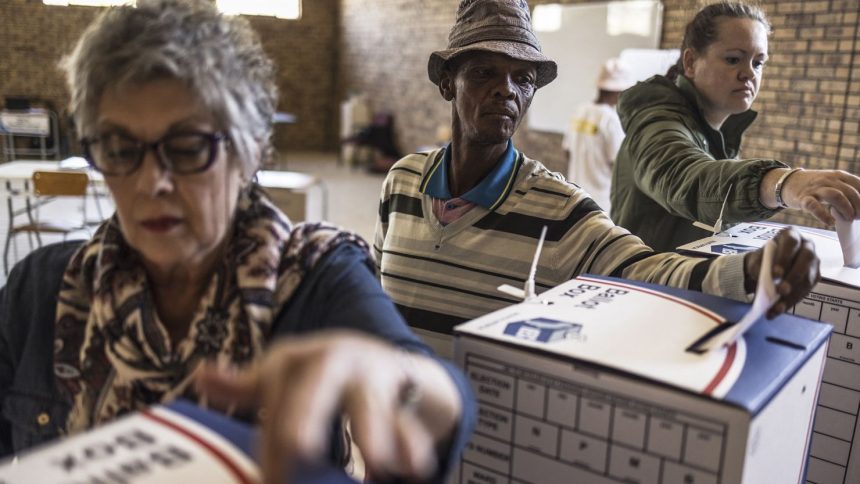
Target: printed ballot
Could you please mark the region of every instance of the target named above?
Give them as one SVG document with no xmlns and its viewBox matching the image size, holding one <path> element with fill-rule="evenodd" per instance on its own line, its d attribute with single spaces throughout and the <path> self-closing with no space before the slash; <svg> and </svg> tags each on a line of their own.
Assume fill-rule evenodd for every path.
<svg viewBox="0 0 860 484">
<path fill-rule="evenodd" d="M 178 401 L 165 406 L 158 406 L 126 416 L 91 431 L 34 449 L 0 464 L 0 484 L 183 484 L 200 482 L 210 484 L 252 484 L 260 481 L 259 469 L 251 456 L 255 436 L 250 427 L 217 413 L 204 410 L 188 402 Z M 303 484 L 341 483 L 352 482 L 341 470 L 329 468 L 303 469 L 292 482 Z"/>
<path fill-rule="evenodd" d="M 856 258 L 860 252 L 859 242 L 860 228 L 856 222 L 844 222 L 837 217 L 837 232 L 801 227 L 793 227 L 814 242 L 816 252 L 821 260 L 822 281 L 814 287 L 809 296 L 789 311 L 796 315 L 833 325 L 833 334 L 824 371 L 810 454 L 807 482 L 818 484 L 852 484 L 860 482 L 860 355 L 860 269 L 853 267 Z M 716 255 L 748 252 L 761 247 L 786 226 L 768 222 L 739 224 L 718 234 L 681 246 L 679 250 L 696 254 Z"/>
<path fill-rule="evenodd" d="M 750 311 L 750 305 L 684 290 L 601 277 L 581 276 L 532 299 L 460 325 L 455 330 L 455 357 L 470 379 L 480 406 L 476 431 L 463 456 L 455 481 L 463 483 L 618 483 L 758 484 L 765 482 L 799 482 L 804 474 L 813 416 L 830 330 L 830 326 L 785 314 L 773 320 L 759 319 L 733 343 L 702 352 L 687 351 L 691 344 L 718 327 L 730 327 Z"/>
</svg>

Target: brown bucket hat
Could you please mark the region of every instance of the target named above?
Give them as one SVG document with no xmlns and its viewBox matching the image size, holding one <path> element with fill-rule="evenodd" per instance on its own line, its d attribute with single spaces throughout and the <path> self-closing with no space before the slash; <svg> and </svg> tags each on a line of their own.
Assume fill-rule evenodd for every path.
<svg viewBox="0 0 860 484">
<path fill-rule="evenodd" d="M 428 74 L 431 81 L 438 85 L 446 62 L 465 52 L 472 51 L 484 51 L 502 54 L 520 60 L 534 62 L 537 66 L 536 88 L 540 88 L 555 79 L 557 75 L 557 64 L 543 54 L 538 40 L 532 30 L 529 9 L 526 0 L 462 0 L 458 8 L 457 19 L 449 35 L 448 49 L 431 53 L 428 65 Z"/>
</svg>

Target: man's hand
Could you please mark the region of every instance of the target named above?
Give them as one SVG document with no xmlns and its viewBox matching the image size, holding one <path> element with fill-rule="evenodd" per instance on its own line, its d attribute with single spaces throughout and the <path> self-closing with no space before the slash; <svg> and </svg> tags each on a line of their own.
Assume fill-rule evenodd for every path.
<svg viewBox="0 0 860 484">
<path fill-rule="evenodd" d="M 767 317 L 770 319 L 782 313 L 802 300 L 820 279 L 819 260 L 815 253 L 813 243 L 791 228 L 785 228 L 773 240 L 775 244 L 774 258 L 771 277 L 774 279 L 779 300 L 768 310 Z M 754 292 L 757 284 L 764 250 L 760 249 L 745 256 L 745 287 L 748 292 Z"/>
<path fill-rule="evenodd" d="M 331 424 L 344 413 L 352 424 L 353 437 L 365 460 L 369 475 L 383 479 L 393 476 L 425 480 L 433 475 L 437 462 L 437 451 L 450 439 L 462 413 L 459 392 L 445 369 L 435 361 L 425 356 L 406 353 L 380 340 L 356 332 L 328 331 L 305 337 L 286 338 L 273 344 L 258 364 L 240 371 L 218 368 L 213 364 L 206 364 L 198 371 L 196 389 L 210 401 L 225 406 L 257 409 L 260 415 L 262 439 L 260 452 L 264 483 L 279 484 L 297 461 L 315 462 L 324 459 L 328 454 Z"/>
</svg>

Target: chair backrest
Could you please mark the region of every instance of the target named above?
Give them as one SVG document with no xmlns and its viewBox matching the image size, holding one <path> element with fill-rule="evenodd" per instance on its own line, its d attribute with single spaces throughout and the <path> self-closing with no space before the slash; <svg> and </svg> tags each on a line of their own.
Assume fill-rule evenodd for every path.
<svg viewBox="0 0 860 484">
<path fill-rule="evenodd" d="M 82 172 L 64 171 L 35 171 L 32 176 L 33 188 L 34 193 L 39 196 L 86 196 L 87 188 L 89 182 L 89 178 L 87 174 Z"/>
</svg>

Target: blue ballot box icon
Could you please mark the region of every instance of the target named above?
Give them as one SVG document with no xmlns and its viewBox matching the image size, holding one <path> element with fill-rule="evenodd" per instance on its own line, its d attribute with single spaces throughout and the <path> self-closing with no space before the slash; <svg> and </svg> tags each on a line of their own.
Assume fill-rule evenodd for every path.
<svg viewBox="0 0 860 484">
<path fill-rule="evenodd" d="M 757 247 L 736 243 L 728 243 L 726 244 L 719 244 L 711 246 L 711 252 L 716 254 L 725 255 L 739 254 L 753 251 L 757 249 Z"/>
<path fill-rule="evenodd" d="M 572 335 L 577 335 L 581 332 L 582 325 L 574 323 L 541 317 L 529 319 L 508 323 L 503 333 L 524 340 L 546 343 L 565 339 Z"/>
</svg>

